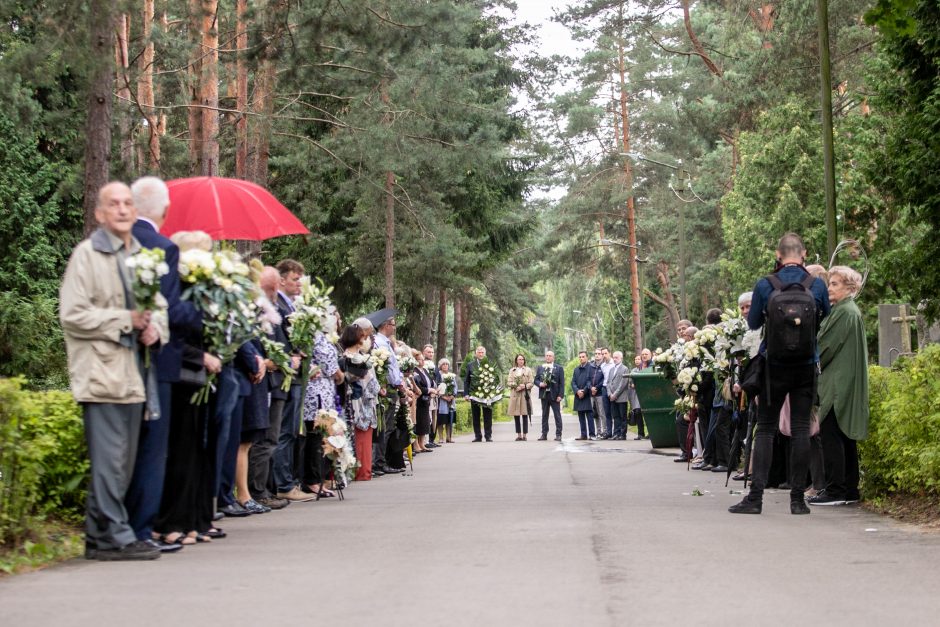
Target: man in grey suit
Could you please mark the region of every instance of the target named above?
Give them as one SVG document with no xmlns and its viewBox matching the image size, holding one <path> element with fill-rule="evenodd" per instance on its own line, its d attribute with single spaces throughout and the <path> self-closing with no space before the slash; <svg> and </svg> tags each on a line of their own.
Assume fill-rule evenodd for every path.
<svg viewBox="0 0 940 627">
<path fill-rule="evenodd" d="M 610 401 L 611 412 L 613 420 L 613 432 L 612 439 L 626 440 L 627 423 L 626 419 L 629 378 L 629 372 L 623 362 L 623 353 L 616 350 L 613 354 L 613 365 L 607 375 L 607 394 Z"/>
</svg>

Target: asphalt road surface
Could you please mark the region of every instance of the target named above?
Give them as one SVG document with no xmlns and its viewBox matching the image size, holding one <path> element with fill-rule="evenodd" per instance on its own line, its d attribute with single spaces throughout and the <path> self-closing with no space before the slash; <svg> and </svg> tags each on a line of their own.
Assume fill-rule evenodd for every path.
<svg viewBox="0 0 940 627">
<path fill-rule="evenodd" d="M 351 486 L 344 502 L 295 503 L 282 511 L 222 523 L 229 537 L 150 562 L 102 563 L 78 559 L 43 571 L 0 579 L 0 626 L 245 626 L 341 625 L 345 627 L 533 625 L 583 626 L 648 625 L 940 625 L 940 535 L 921 532 L 855 507 L 815 508 L 810 516 L 790 516 L 787 493 L 768 491 L 761 516 L 731 516 L 725 509 L 741 497 L 724 487 L 724 475 L 692 471 L 672 461 L 675 451 L 651 452 L 648 441 L 574 442 L 576 422 L 566 417 L 565 442 L 513 442 L 512 424 L 497 424 L 494 443 L 471 443 L 469 437 L 417 457 L 413 476 L 389 476 Z"/>
</svg>

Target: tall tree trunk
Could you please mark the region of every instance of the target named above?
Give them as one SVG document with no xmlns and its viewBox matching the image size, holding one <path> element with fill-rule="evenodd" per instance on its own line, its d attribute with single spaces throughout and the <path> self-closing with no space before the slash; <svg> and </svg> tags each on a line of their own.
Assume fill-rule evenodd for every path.
<svg viewBox="0 0 940 627">
<path fill-rule="evenodd" d="M 203 59 L 199 93 L 202 121 L 201 125 L 202 135 L 200 162 L 202 176 L 208 176 L 219 173 L 219 145 L 218 141 L 219 129 L 218 43 L 218 0 L 201 0 L 201 29 L 202 39 L 201 52 Z"/>
<path fill-rule="evenodd" d="M 137 174 L 134 132 L 136 126 L 132 119 L 135 115 L 132 102 L 132 95 L 129 85 L 128 69 L 129 65 L 128 50 L 128 42 L 130 35 L 130 16 L 125 13 L 118 15 L 115 24 L 116 35 L 115 48 L 115 59 L 117 100 L 115 115 L 117 119 L 120 147 L 120 160 L 123 172 L 126 177 L 131 177 Z"/>
<path fill-rule="evenodd" d="M 394 243 L 395 237 L 394 185 L 395 181 L 394 172 L 388 171 L 385 176 L 385 243 L 384 274 L 385 284 L 384 289 L 385 307 L 395 307 L 395 301 Z"/>
<path fill-rule="evenodd" d="M 635 354 L 642 350 L 643 344 L 643 332 L 640 314 L 639 276 L 637 261 L 637 252 L 636 219 L 634 197 L 634 186 L 632 164 L 629 158 L 623 158 L 624 165 L 625 187 L 629 195 L 627 199 L 626 214 L 628 226 L 629 259 L 631 296 L 631 306 L 633 330 L 633 339 Z M 622 153 L 630 153 L 630 140 L 624 46 L 622 38 L 618 40 L 618 63 L 620 86 L 620 100 Z M 621 5 L 621 21 L 623 9 Z"/>
<path fill-rule="evenodd" d="M 245 179 L 247 174 L 248 134 L 248 118 L 247 114 L 248 96 L 248 75 L 246 54 L 248 46 L 248 26 L 245 15 L 247 11 L 247 0 L 236 0 L 236 47 L 237 51 L 236 70 L 236 108 L 239 112 L 235 125 L 235 178 Z"/>
<path fill-rule="evenodd" d="M 202 171 L 202 145 L 204 134 L 202 126 L 203 122 L 200 105 L 200 93 L 203 68 L 205 57 L 201 46 L 202 40 L 200 35 L 202 6 L 202 0 L 189 0 L 189 24 L 193 58 L 189 66 L 189 86 L 190 106 L 187 110 L 187 121 L 189 133 L 189 143 L 190 171 L 192 175 L 199 175 Z"/>
<path fill-rule="evenodd" d="M 97 226 L 94 211 L 97 201 L 97 192 L 110 178 L 112 99 L 114 80 L 112 63 L 114 40 L 113 17 L 116 12 L 114 0 L 91 0 L 89 5 L 90 57 L 96 61 L 90 77 L 88 97 L 88 112 L 85 131 L 83 207 L 84 217 L 84 232 L 87 237 Z"/>
<path fill-rule="evenodd" d="M 461 335 L 462 321 L 462 309 L 459 296 L 455 295 L 453 302 L 453 313 L 454 320 L 452 358 L 454 371 L 457 372 L 461 357 L 460 350 L 462 343 Z"/>
<path fill-rule="evenodd" d="M 160 117 L 154 109 L 155 101 L 153 78 L 155 51 L 152 33 L 155 10 L 155 0 L 144 0 L 142 11 L 142 33 L 145 43 L 139 62 L 139 75 L 137 83 L 137 98 L 146 120 L 148 137 L 147 148 L 147 161 L 151 172 L 158 172 L 160 167 L 161 150 L 160 137 L 161 133 L 160 124 Z M 142 170 L 144 167 L 144 161 L 141 157 L 139 161 Z"/>
<path fill-rule="evenodd" d="M 447 327 L 447 291 L 442 287 L 439 292 L 438 323 L 436 349 L 436 360 L 439 360 L 446 355 L 446 347 L 448 338 Z"/>
<path fill-rule="evenodd" d="M 461 351 L 461 359 L 465 358 L 471 352 L 470 341 L 470 330 L 471 326 L 470 309 L 468 302 L 461 298 Z"/>
<path fill-rule="evenodd" d="M 432 343 L 433 335 L 433 329 L 435 318 L 434 311 L 432 303 L 436 302 L 436 288 L 428 287 L 419 305 L 420 315 L 418 319 L 418 325 L 416 337 L 418 346 L 414 347 L 421 349 L 426 345 Z"/>
</svg>

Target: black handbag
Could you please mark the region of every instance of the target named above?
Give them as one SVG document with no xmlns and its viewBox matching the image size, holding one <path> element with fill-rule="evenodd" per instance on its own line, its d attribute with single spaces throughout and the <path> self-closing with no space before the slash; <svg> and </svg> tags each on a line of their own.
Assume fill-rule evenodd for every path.
<svg viewBox="0 0 940 627">
<path fill-rule="evenodd" d="M 207 372 L 201 360 L 201 352 L 199 362 L 184 355 L 181 366 L 180 375 L 180 383 L 188 385 L 201 387 L 206 385 L 207 381 Z"/>
<path fill-rule="evenodd" d="M 765 376 L 766 360 L 764 354 L 759 354 L 750 360 L 742 373 L 739 385 L 746 394 L 752 398 L 760 394 Z"/>
</svg>

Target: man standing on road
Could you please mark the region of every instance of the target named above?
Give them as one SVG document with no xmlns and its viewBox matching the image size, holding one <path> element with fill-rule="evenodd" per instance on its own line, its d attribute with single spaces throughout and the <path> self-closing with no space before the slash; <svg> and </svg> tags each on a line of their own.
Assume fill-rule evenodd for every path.
<svg viewBox="0 0 940 627">
<path fill-rule="evenodd" d="M 148 560 L 160 557 L 159 549 L 139 540 L 130 524 L 124 501 L 134 469 L 142 421 L 149 416 L 159 420 L 159 403 L 155 389 L 148 396 L 143 367 L 143 348 L 153 346 L 170 335 L 165 322 L 152 321 L 150 312 L 137 310 L 132 286 L 133 278 L 126 265 L 127 258 L 140 250 L 140 245 L 131 232 L 137 218 L 130 189 L 123 183 L 113 182 L 105 185 L 99 192 L 95 213 L 99 228 L 77 246 L 70 257 L 60 291 L 60 319 L 67 348 L 72 394 L 82 407 L 84 427 L 91 467 L 86 506 L 86 558 L 102 560 Z"/>
<path fill-rule="evenodd" d="M 611 439 L 620 440 L 626 440 L 627 426 L 627 406 L 629 383 L 629 373 L 623 362 L 623 353 L 616 350 L 613 354 L 613 362 L 607 373 L 607 396 L 611 410 L 611 418 L 613 423 Z"/>
<path fill-rule="evenodd" d="M 180 283 L 178 270 L 179 248 L 159 232 L 170 204 L 169 192 L 165 183 L 157 177 L 149 176 L 136 180 L 131 187 L 132 199 L 139 216 L 131 231 L 143 248 L 158 248 L 163 250 L 170 271 L 160 279 L 160 290 L 167 301 L 170 339 L 152 359 L 156 370 L 161 414 L 159 420 L 149 420 L 142 423 L 134 472 L 125 500 L 130 522 L 138 539 L 167 552 L 181 550 L 182 544 L 171 544 L 152 538 L 153 522 L 159 510 L 162 496 L 168 450 L 172 385 L 180 380 L 183 346 L 180 333 L 202 333 L 202 317 L 197 308 L 190 302 L 180 300 Z"/>
<path fill-rule="evenodd" d="M 472 421 L 475 435 L 473 442 L 482 442 L 484 435 L 487 442 L 492 442 L 492 406 L 475 401 L 470 401 Z M 477 346 L 474 359 L 469 361 L 466 370 L 464 394 L 468 400 L 475 389 L 480 367 L 486 357 L 486 349 L 482 346 Z M 481 412 L 483 420 L 483 427 L 481 432 Z"/>
<path fill-rule="evenodd" d="M 441 445 L 435 441 L 437 428 L 438 406 L 437 388 L 442 382 L 442 377 L 439 371 L 435 366 L 435 350 L 432 344 L 427 344 L 423 347 L 422 352 L 424 357 L 425 369 L 434 384 L 430 393 L 431 397 L 430 409 L 431 417 L 431 430 L 429 436 L 428 448 L 436 448 Z"/>
<path fill-rule="evenodd" d="M 607 428 L 607 415 L 606 408 L 603 401 L 606 397 L 605 374 L 603 369 L 604 363 L 604 357 L 603 348 L 596 348 L 594 352 L 594 360 L 591 365 L 590 384 L 590 398 L 595 424 L 595 432 L 599 439 L 608 439 L 611 433 Z"/>
<path fill-rule="evenodd" d="M 821 279 L 810 277 L 804 266 L 806 251 L 800 236 L 788 232 L 780 240 L 776 251 L 778 268 L 772 275 L 760 279 L 753 290 L 751 308 L 748 315 L 748 326 L 755 331 L 766 324 L 761 352 L 765 355 L 767 372 L 759 396 L 757 427 L 754 443 L 752 465 L 752 483 L 749 494 L 739 503 L 728 508 L 731 513 L 760 514 L 762 510 L 762 497 L 768 478 L 772 455 L 773 439 L 778 427 L 780 411 L 785 400 L 789 394 L 791 421 L 790 462 L 790 514 L 810 514 L 804 498 L 810 451 L 810 415 L 816 392 L 818 356 L 815 341 L 819 322 L 831 311 L 827 287 Z M 812 316 L 807 320 L 804 312 L 809 312 Z"/>
<path fill-rule="evenodd" d="M 542 407 L 542 428 L 539 440 L 547 440 L 549 411 L 551 410 L 554 416 L 556 430 L 555 441 L 562 441 L 562 428 L 561 405 L 564 395 L 564 371 L 562 367 L 555 363 L 555 353 L 549 350 L 544 353 L 545 363 L 537 368 L 535 381 L 538 386 L 538 392 Z"/>
</svg>

